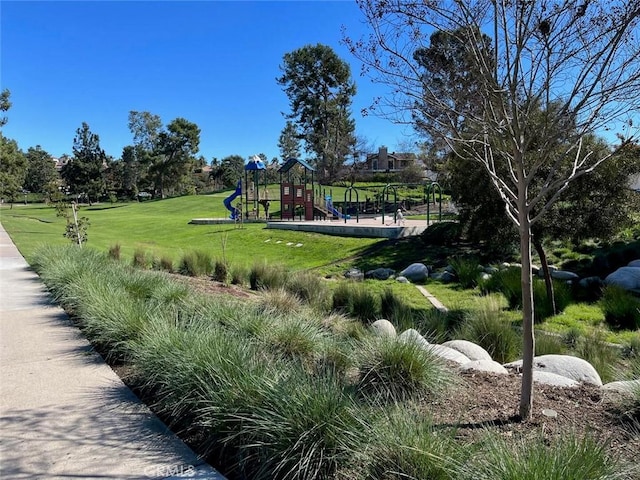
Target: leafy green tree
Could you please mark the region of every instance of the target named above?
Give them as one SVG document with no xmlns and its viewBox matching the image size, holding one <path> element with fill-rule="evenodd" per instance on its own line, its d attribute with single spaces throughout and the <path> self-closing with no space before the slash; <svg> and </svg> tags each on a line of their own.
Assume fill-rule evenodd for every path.
<svg viewBox="0 0 640 480">
<path fill-rule="evenodd" d="M 623 121 L 636 114 L 640 95 L 640 44 L 635 41 L 640 17 L 640 0 L 581 1 L 489 2 L 478 0 L 453 0 L 446 2 L 402 2 L 383 0 L 356 0 L 374 33 L 368 39 L 357 41 L 345 39 L 350 49 L 364 64 L 376 81 L 389 84 L 393 93 L 376 105 L 383 114 L 413 114 L 418 109 L 430 136 L 437 138 L 459 157 L 475 160 L 486 172 L 504 204 L 506 214 L 518 230 L 522 271 L 523 353 L 522 386 L 519 413 L 524 420 L 530 418 L 533 403 L 534 311 L 531 268 L 532 230 L 573 182 L 592 171 L 615 154 L 615 149 L 590 150 L 585 138 L 605 129 L 620 129 L 625 136 L 617 150 L 631 140 L 631 131 Z M 424 69 L 417 64 L 411 53 L 425 47 L 426 32 L 456 32 L 476 81 L 479 110 L 463 112 L 465 121 L 458 123 L 460 100 L 449 104 L 423 82 Z M 480 32 L 493 33 L 493 58 L 489 57 Z M 444 116 L 435 116 L 426 106 L 434 107 L 434 112 L 445 112 Z M 531 145 L 539 139 L 544 139 L 535 150 Z"/>
<path fill-rule="evenodd" d="M 11 105 L 10 98 L 10 92 L 8 89 L 4 89 L 0 94 L 0 112 L 6 112 L 10 109 Z M 0 117 L 0 127 L 4 126 L 8 121 L 7 117 L 3 116 L 4 117 Z"/>
<path fill-rule="evenodd" d="M 161 119 L 158 115 L 145 111 L 130 111 L 128 118 L 128 126 L 133 136 L 133 152 L 127 151 L 125 156 L 124 150 L 122 159 L 126 164 L 125 171 L 126 169 L 127 184 L 124 188 L 128 191 L 137 196 L 138 192 L 144 190 L 151 190 L 153 187 L 153 180 L 149 173 L 150 166 L 154 161 L 154 157 L 158 142 L 159 137 L 163 127 Z"/>
<path fill-rule="evenodd" d="M 244 179 L 244 169 L 245 163 L 244 158 L 238 155 L 232 155 L 222 159 L 220 166 L 222 182 L 225 187 L 230 188 L 234 188 L 237 184 L 238 180 Z"/>
<path fill-rule="evenodd" d="M 279 138 L 278 147 L 280 151 L 281 157 L 284 161 L 290 158 L 299 158 L 301 150 L 301 139 L 295 124 L 291 120 L 287 121 L 283 130 Z"/>
<path fill-rule="evenodd" d="M 180 184 L 189 181 L 193 169 L 194 155 L 199 151 L 200 129 L 197 125 L 183 118 L 177 118 L 167 125 L 166 130 L 159 133 L 156 143 L 149 171 L 155 183 L 155 191 L 164 199 L 167 188 L 177 189 Z"/>
<path fill-rule="evenodd" d="M 91 131 L 87 123 L 83 122 L 82 126 L 77 129 L 73 144 L 73 155 L 69 162 L 61 168 L 61 176 L 72 193 L 79 197 L 85 196 L 90 205 L 95 201 L 99 200 L 106 192 L 106 173 L 108 157 L 100 146 L 99 136 Z"/>
<path fill-rule="evenodd" d="M 289 98 L 292 113 L 287 117 L 294 121 L 305 143 L 305 150 L 315 155 L 319 174 L 321 180 L 330 181 L 336 178 L 346 159 L 355 140 L 354 135 L 355 123 L 351 116 L 350 107 L 357 88 L 352 80 L 349 65 L 337 56 L 333 49 L 321 44 L 306 46 L 284 55 L 284 64 L 281 68 L 283 74 L 277 80 Z"/>
<path fill-rule="evenodd" d="M 55 166 L 55 162 L 50 154 L 37 145 L 36 147 L 31 147 L 26 151 L 27 169 L 26 176 L 24 184 L 24 188 L 32 192 L 51 194 L 57 190 L 60 178 Z"/>
<path fill-rule="evenodd" d="M 1 132 L 0 134 L 0 195 L 3 200 L 10 202 L 12 208 L 19 195 L 22 191 L 22 187 L 25 179 L 27 168 L 27 162 L 23 153 L 19 148 L 16 141 L 5 137 Z"/>
</svg>

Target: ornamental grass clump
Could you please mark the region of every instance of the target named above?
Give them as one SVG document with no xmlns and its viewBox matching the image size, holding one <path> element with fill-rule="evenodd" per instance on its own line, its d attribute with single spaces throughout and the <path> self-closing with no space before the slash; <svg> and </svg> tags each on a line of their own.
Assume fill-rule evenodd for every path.
<svg viewBox="0 0 640 480">
<path fill-rule="evenodd" d="M 184 253 L 180 260 L 178 268 L 178 272 L 183 275 L 198 277 L 199 276 L 207 276 L 212 274 L 214 263 L 210 254 L 206 252 L 198 250 Z"/>
<path fill-rule="evenodd" d="M 271 347 L 285 356 L 294 358 L 305 362 L 309 362 L 321 357 L 328 342 L 328 332 L 317 322 L 310 318 L 306 318 L 301 315 L 283 317 L 278 321 L 274 323 L 272 328 L 266 334 L 266 340 Z"/>
<path fill-rule="evenodd" d="M 605 320 L 612 328 L 634 330 L 640 328 L 640 300 L 629 292 L 615 285 L 610 285 L 604 288 L 600 304 L 605 314 Z"/>
<path fill-rule="evenodd" d="M 276 289 L 286 287 L 288 279 L 290 274 L 284 266 L 275 264 L 268 264 L 266 261 L 254 263 L 249 272 L 249 282 L 251 290 Z"/>
<path fill-rule="evenodd" d="M 336 312 L 346 314 L 367 324 L 373 322 L 381 316 L 381 299 L 376 293 L 367 288 L 367 286 L 361 283 L 351 281 L 347 281 L 341 283 L 334 291 L 332 297 L 332 310 Z"/>
<path fill-rule="evenodd" d="M 300 271 L 294 273 L 288 280 L 286 284 L 286 289 L 306 303 L 316 308 L 320 311 L 325 311 L 328 309 L 330 293 L 325 281 L 318 275 L 312 272 Z"/>
<path fill-rule="evenodd" d="M 496 362 L 505 363 L 515 360 L 519 357 L 521 349 L 521 338 L 511 325 L 510 321 L 506 318 L 496 300 L 490 297 L 484 297 L 478 304 L 478 309 L 466 312 L 464 320 L 457 331 L 456 337 L 476 343 L 485 349 Z"/>
<path fill-rule="evenodd" d="M 264 479 L 311 480 L 332 478 L 337 470 L 353 461 L 354 454 L 362 449 L 366 443 L 365 432 L 366 414 L 348 392 L 339 379 L 329 374 L 312 376 L 299 369 L 294 369 L 289 375 L 272 384 L 252 407 L 236 411 L 234 417 L 238 428 L 230 431 L 219 440 L 223 445 L 232 445 L 243 454 L 236 456 L 235 472 L 241 478 Z"/>
<path fill-rule="evenodd" d="M 438 357 L 426 349 L 419 343 L 411 340 L 403 341 L 396 338 L 380 337 L 368 338 L 362 345 L 357 362 L 359 373 L 356 389 L 361 397 L 372 402 L 400 402 L 426 395 L 436 395 L 444 391 L 445 387 L 452 382 L 453 377 Z"/>
<path fill-rule="evenodd" d="M 478 285 L 478 281 L 481 271 L 479 268 L 480 265 L 478 260 L 473 258 L 457 257 L 451 260 L 451 264 L 461 287 L 467 289 L 472 289 Z"/>
<path fill-rule="evenodd" d="M 455 439 L 455 431 L 436 430 L 424 413 L 408 408 L 404 409 L 396 408 L 389 412 L 385 411 L 377 418 L 370 431 L 371 445 L 366 451 L 365 472 L 364 478 L 382 480 L 418 479 L 441 480 L 455 480 L 460 478 L 459 471 L 469 460 L 473 447 L 459 445 Z"/>
<path fill-rule="evenodd" d="M 530 440 L 522 440 L 506 439 L 494 434 L 488 434 L 482 442 L 483 450 L 478 459 L 469 465 L 465 474 L 460 477 L 476 480 L 581 480 L 623 479 L 635 478 L 631 472 L 632 468 L 607 453 L 607 443 L 590 435 L 580 436 L 574 433 L 569 433 L 551 440 L 541 437 Z"/>
</svg>

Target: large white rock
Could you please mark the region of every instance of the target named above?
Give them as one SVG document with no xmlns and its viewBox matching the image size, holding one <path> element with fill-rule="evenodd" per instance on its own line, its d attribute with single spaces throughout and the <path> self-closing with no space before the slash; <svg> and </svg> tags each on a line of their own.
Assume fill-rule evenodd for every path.
<svg viewBox="0 0 640 480">
<path fill-rule="evenodd" d="M 562 387 L 574 387 L 579 385 L 579 382 L 574 380 L 554 373 L 542 371 L 533 371 L 533 379 L 534 383 L 538 383 L 546 385 Z"/>
<path fill-rule="evenodd" d="M 374 335 L 381 337 L 389 337 L 391 338 L 396 337 L 397 334 L 394 325 L 386 319 L 380 319 L 371 324 L 371 329 Z"/>
<path fill-rule="evenodd" d="M 640 392 L 640 380 L 631 380 L 629 381 L 616 381 L 605 384 L 602 388 L 608 391 L 613 391 L 625 394 L 632 394 L 636 392 Z"/>
<path fill-rule="evenodd" d="M 421 263 L 413 263 L 399 273 L 400 276 L 404 276 L 409 280 L 413 282 L 422 281 L 428 278 L 429 272 L 429 268 L 425 265 Z"/>
<path fill-rule="evenodd" d="M 408 329 L 398 336 L 398 340 L 405 342 L 412 342 L 416 343 L 421 346 L 425 346 L 425 347 L 429 345 L 429 343 L 417 330 L 413 329 Z"/>
<path fill-rule="evenodd" d="M 489 353 L 485 349 L 478 345 L 472 342 L 465 340 L 453 340 L 442 343 L 442 345 L 456 350 L 461 353 L 467 357 L 472 361 L 481 360 L 491 361 L 492 359 Z"/>
<path fill-rule="evenodd" d="M 579 276 L 576 274 L 572 272 L 560 270 L 556 270 L 551 272 L 551 277 L 554 279 L 565 281 L 569 281 L 578 280 Z"/>
<path fill-rule="evenodd" d="M 476 371 L 493 373 L 498 374 L 509 374 L 508 370 L 499 363 L 495 361 L 491 360 L 474 360 L 461 365 L 460 371 L 470 371 L 468 370 Z"/>
<path fill-rule="evenodd" d="M 618 286 L 626 290 L 640 290 L 640 267 L 628 266 L 626 267 L 621 267 L 609 275 L 605 279 L 605 284 Z"/>
<path fill-rule="evenodd" d="M 427 349 L 437 356 L 444 359 L 457 363 L 461 365 L 469 362 L 471 360 L 469 358 L 458 351 L 448 347 L 442 345 L 432 344 L 427 345 Z"/>
<path fill-rule="evenodd" d="M 590 363 L 577 357 L 566 355 L 558 355 L 553 354 L 534 357 L 533 366 L 533 370 L 554 373 L 579 382 L 594 384 L 598 386 L 602 386 L 602 382 L 598 373 Z M 508 369 L 512 368 L 520 370 L 522 367 L 522 360 L 503 365 Z"/>
</svg>

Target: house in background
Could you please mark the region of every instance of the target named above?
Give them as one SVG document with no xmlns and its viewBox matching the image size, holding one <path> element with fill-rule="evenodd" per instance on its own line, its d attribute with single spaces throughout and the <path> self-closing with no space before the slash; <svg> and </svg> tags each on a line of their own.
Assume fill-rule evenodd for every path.
<svg viewBox="0 0 640 480">
<path fill-rule="evenodd" d="M 382 146 L 377 153 L 367 155 L 361 171 L 365 175 L 373 175 L 382 173 L 401 174 L 407 170 L 417 167 L 422 172 L 421 176 L 424 180 L 435 181 L 437 177 L 436 172 L 427 169 L 422 160 L 414 153 L 401 153 L 393 152 L 389 153 L 387 147 Z"/>
<path fill-rule="evenodd" d="M 417 156 L 413 153 L 395 153 L 397 152 L 388 153 L 387 147 L 380 147 L 378 152 L 374 154 L 368 154 L 365 160 L 365 166 L 364 171 L 371 174 L 380 173 L 398 173 L 404 170 L 418 161 Z"/>
</svg>

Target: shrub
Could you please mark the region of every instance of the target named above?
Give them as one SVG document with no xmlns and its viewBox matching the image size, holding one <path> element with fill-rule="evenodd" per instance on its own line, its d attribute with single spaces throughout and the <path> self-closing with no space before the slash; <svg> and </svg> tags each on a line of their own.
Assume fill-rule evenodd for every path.
<svg viewBox="0 0 640 480">
<path fill-rule="evenodd" d="M 115 243 L 117 244 L 111 246 L 109 249 L 108 254 L 109 258 L 113 259 L 114 260 L 120 260 L 121 251 L 121 247 L 119 243 Z"/>
<path fill-rule="evenodd" d="M 192 252 L 188 252 L 183 255 L 179 263 L 178 272 L 183 275 L 194 276 L 200 276 L 211 275 L 213 268 L 213 261 L 211 257 L 208 253 L 201 251 L 196 251 Z"/>
<path fill-rule="evenodd" d="M 610 285 L 604 288 L 600 304 L 605 314 L 605 319 L 608 324 L 614 328 L 634 330 L 640 327 L 640 300 L 633 296 L 632 294 L 617 286 Z"/>
<path fill-rule="evenodd" d="M 479 266 L 478 259 L 458 257 L 452 259 L 450 263 L 456 273 L 459 283 L 462 288 L 469 289 L 474 288 L 478 283 L 478 278 L 480 273 Z"/>
<path fill-rule="evenodd" d="M 415 398 L 420 395 L 440 393 L 451 380 L 451 376 L 442 363 L 435 355 L 416 342 L 410 341 L 404 342 L 395 338 L 377 337 L 366 340 L 359 355 L 360 359 L 358 363 L 360 375 L 357 385 L 357 389 L 360 395 L 372 401 L 396 402 Z"/>
<path fill-rule="evenodd" d="M 506 363 L 514 360 L 520 355 L 521 343 L 521 338 L 514 330 L 511 324 L 505 317 L 496 301 L 487 296 L 483 301 L 479 302 L 479 308 L 466 313 L 465 318 L 456 335 L 460 338 L 476 343 L 484 348 L 491 356 L 495 360 L 500 363 Z"/>
</svg>

